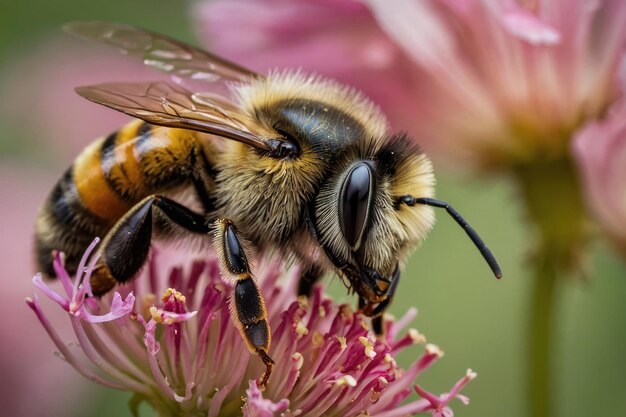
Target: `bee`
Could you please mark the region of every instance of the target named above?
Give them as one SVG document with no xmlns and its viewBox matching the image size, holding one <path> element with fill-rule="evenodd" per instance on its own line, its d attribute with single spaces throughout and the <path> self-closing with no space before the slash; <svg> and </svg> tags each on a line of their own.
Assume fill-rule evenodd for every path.
<svg viewBox="0 0 626 417">
<path fill-rule="evenodd" d="M 99 249 L 100 258 L 90 280 L 93 295 L 101 295 L 136 276 L 148 259 L 152 238 L 183 239 L 193 236 L 212 242 L 220 259 L 222 276 L 234 280 L 232 317 L 249 349 L 260 357 L 266 369 L 258 384 L 264 387 L 275 364 L 269 355 L 271 335 L 263 297 L 254 280 L 249 261 L 249 243 L 261 253 L 271 252 L 302 265 L 298 294 L 309 295 L 315 282 L 327 272 L 335 272 L 358 297 L 360 310 L 371 318 L 374 332 L 383 333 L 382 316 L 394 297 L 405 261 L 433 227 L 435 207 L 444 208 L 467 233 L 498 278 L 502 275 L 494 256 L 462 216 L 447 203 L 434 199 L 434 176 L 431 161 L 408 136 L 392 132 L 379 108 L 356 90 L 330 80 L 296 71 L 272 72 L 266 77 L 202 50 L 162 35 L 122 24 L 77 21 L 64 29 L 81 37 L 113 45 L 128 55 L 140 57 L 145 64 L 172 74 L 172 82 L 109 83 L 77 88 L 77 94 L 137 119 L 86 147 L 54 187 L 37 218 L 35 243 L 38 267 L 53 278 L 52 250 L 64 251 L 67 271 L 74 273 L 81 255 L 95 236 L 104 237 Z M 191 92 L 175 80 L 206 80 L 207 92 Z M 169 195 L 180 188 L 195 199 L 201 209 L 197 209 Z"/>
</svg>

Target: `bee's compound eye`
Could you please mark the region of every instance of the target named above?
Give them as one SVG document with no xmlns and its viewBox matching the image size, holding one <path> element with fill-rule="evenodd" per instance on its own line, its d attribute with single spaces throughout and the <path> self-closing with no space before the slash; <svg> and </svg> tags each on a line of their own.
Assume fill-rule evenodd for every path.
<svg viewBox="0 0 626 417">
<path fill-rule="evenodd" d="M 341 189 L 341 196 L 339 200 L 339 218 L 342 231 L 346 240 L 352 248 L 360 246 L 361 240 L 369 222 L 370 211 L 374 195 L 374 177 L 373 168 L 369 163 L 362 161 L 353 166 L 346 176 Z"/>
</svg>

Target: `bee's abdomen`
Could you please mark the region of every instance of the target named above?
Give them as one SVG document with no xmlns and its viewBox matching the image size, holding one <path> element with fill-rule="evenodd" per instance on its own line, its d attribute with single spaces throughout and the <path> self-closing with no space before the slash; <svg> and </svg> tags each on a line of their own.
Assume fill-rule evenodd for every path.
<svg viewBox="0 0 626 417">
<path fill-rule="evenodd" d="M 52 266 L 52 250 L 64 251 L 67 271 L 73 273 L 85 249 L 95 237 L 104 238 L 107 233 L 124 214 L 145 197 L 188 181 L 195 174 L 209 172 L 209 168 L 198 163 L 203 149 L 193 133 L 176 129 L 158 128 L 141 121 L 134 121 L 116 132 L 93 143 L 84 150 L 55 186 L 41 210 L 36 226 L 35 244 L 38 267 L 46 275 L 55 276 Z"/>
<path fill-rule="evenodd" d="M 38 267 L 45 274 L 49 276 L 56 276 L 52 266 L 53 250 L 65 252 L 66 269 L 72 274 L 75 270 L 83 251 L 96 236 L 104 236 L 110 227 L 110 222 L 96 216 L 88 209 L 80 199 L 74 179 L 74 167 L 71 167 L 54 187 L 47 200 L 40 212 L 36 225 L 35 247 Z"/>
</svg>

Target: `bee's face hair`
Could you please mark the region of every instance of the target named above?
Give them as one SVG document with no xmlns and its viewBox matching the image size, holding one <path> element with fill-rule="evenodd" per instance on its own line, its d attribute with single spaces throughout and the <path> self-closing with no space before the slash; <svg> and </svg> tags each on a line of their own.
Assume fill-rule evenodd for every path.
<svg viewBox="0 0 626 417">
<path fill-rule="evenodd" d="M 397 197 L 408 194 L 417 195 L 433 195 L 435 181 L 430 161 L 409 138 L 403 135 L 395 135 L 375 140 L 363 141 L 350 148 L 335 165 L 334 174 L 325 181 L 316 200 L 315 216 L 323 244 L 328 247 L 335 256 L 355 266 L 364 266 L 390 276 L 397 262 L 403 262 L 416 245 L 427 236 L 434 222 L 434 210 L 427 206 L 403 207 L 396 204 Z M 341 214 L 342 188 L 353 167 L 365 160 L 372 168 L 374 196 L 365 233 L 358 246 L 351 245 L 341 228 Z"/>
</svg>

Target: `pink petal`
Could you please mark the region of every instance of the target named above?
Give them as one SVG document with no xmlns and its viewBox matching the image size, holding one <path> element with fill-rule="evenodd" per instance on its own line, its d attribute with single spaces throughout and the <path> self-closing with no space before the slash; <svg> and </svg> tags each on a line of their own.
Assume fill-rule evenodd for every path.
<svg viewBox="0 0 626 417">
<path fill-rule="evenodd" d="M 455 384 L 448 394 L 446 395 L 444 400 L 444 404 L 448 403 L 451 399 L 457 397 L 462 389 L 471 381 L 477 377 L 477 373 L 468 368 L 465 376 Z"/>
<path fill-rule="evenodd" d="M 91 323 L 100 323 L 115 320 L 126 315 L 130 314 L 133 310 L 135 298 L 132 292 L 122 301 L 121 295 L 117 292 L 115 292 L 112 300 L 110 313 L 102 315 L 93 315 L 84 310 L 83 311 L 84 319 Z"/>
<path fill-rule="evenodd" d="M 561 40 L 561 36 L 558 30 L 544 22 L 534 14 L 526 10 L 519 7 L 511 7 L 502 13 L 501 19 L 504 26 L 511 34 L 531 44 L 538 45 L 553 45 L 558 44 Z"/>
<path fill-rule="evenodd" d="M 448 407 L 444 407 L 443 409 L 439 410 L 433 412 L 433 417 L 453 417 L 454 415 L 453 411 Z"/>
<path fill-rule="evenodd" d="M 147 349 L 148 353 L 151 358 L 155 356 L 160 349 L 160 344 L 156 340 L 156 330 L 157 324 L 155 320 L 150 320 L 148 323 L 144 324 L 145 328 L 144 339 L 144 343 Z"/>
<path fill-rule="evenodd" d="M 53 263 L 53 267 L 58 278 L 61 282 L 66 292 L 68 297 L 71 298 L 74 292 L 74 290 L 71 277 L 69 275 L 64 266 L 64 253 L 56 252 L 54 256 Z"/>
<path fill-rule="evenodd" d="M 76 278 L 74 284 L 74 293 L 82 300 L 87 292 L 91 296 L 92 296 L 89 279 L 93 270 L 96 261 L 99 255 L 95 255 L 89 264 L 86 272 L 85 267 L 94 250 L 100 241 L 100 237 L 95 237 L 91 243 L 86 249 L 84 254 L 81 258 L 76 271 Z M 74 301 L 78 300 L 75 296 Z"/>
<path fill-rule="evenodd" d="M 469 397 L 466 396 L 461 394 L 457 394 L 456 397 L 459 401 L 460 401 L 465 405 L 469 405 L 470 401 Z"/>
<path fill-rule="evenodd" d="M 621 252 L 626 255 L 626 101 L 622 100 L 614 105 L 605 119 L 587 125 L 577 133 L 573 143 L 573 152 L 581 171 L 587 203 L 596 219 Z"/>
<path fill-rule="evenodd" d="M 160 311 L 161 317 L 166 324 L 175 323 L 179 323 L 185 321 L 187 321 L 192 318 L 198 313 L 195 311 L 184 313 L 176 313 L 168 311 Z"/>
<path fill-rule="evenodd" d="M 434 69 L 443 67 L 453 54 L 455 43 L 451 33 L 445 26 L 445 22 L 435 12 L 431 3 L 426 1 L 402 0 L 395 0 L 391 8 L 388 3 L 375 0 L 369 0 L 367 3 L 375 15 L 379 25 L 403 48 L 405 52 L 417 62 L 427 67 Z"/>
<path fill-rule="evenodd" d="M 433 408 L 437 408 L 440 406 L 441 402 L 438 396 L 424 389 L 418 384 L 416 384 L 414 388 L 417 393 L 423 398 L 429 402 L 430 402 L 433 407 Z"/>
<path fill-rule="evenodd" d="M 285 399 L 282 399 L 275 403 L 268 399 L 264 399 L 262 393 L 258 387 L 255 380 L 249 380 L 249 387 L 246 391 L 247 397 L 246 403 L 243 409 L 243 413 L 244 417 L 274 417 L 278 413 L 286 411 L 289 406 L 289 400 Z"/>
<path fill-rule="evenodd" d="M 47 296 L 52 300 L 58 304 L 67 311 L 69 310 L 69 300 L 60 295 L 59 293 L 51 289 L 43 280 L 41 274 L 37 273 L 32 280 L 33 284 Z"/>
</svg>

